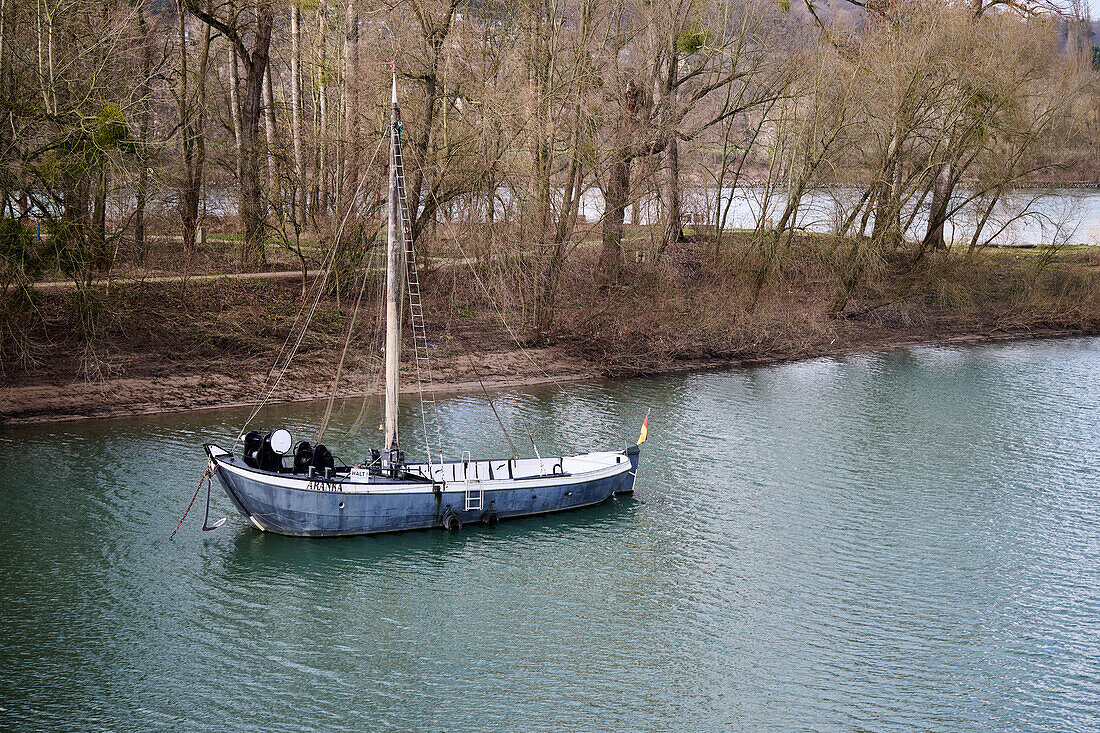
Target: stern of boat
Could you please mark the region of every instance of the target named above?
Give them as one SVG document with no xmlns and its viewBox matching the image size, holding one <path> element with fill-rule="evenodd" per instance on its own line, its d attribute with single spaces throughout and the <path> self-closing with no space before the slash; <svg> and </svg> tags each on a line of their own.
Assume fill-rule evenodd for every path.
<svg viewBox="0 0 1100 733">
<path fill-rule="evenodd" d="M 630 463 L 630 471 L 624 476 L 624 480 L 614 492 L 615 495 L 631 495 L 634 491 L 634 486 L 640 458 L 640 445 L 632 445 L 624 452 Z"/>
</svg>

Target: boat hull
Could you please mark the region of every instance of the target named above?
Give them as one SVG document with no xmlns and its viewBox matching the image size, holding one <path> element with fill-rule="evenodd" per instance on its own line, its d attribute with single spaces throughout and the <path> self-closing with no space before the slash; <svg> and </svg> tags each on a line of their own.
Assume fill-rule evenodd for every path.
<svg viewBox="0 0 1100 733">
<path fill-rule="evenodd" d="M 638 461 L 637 447 L 623 453 L 622 463 L 594 472 L 592 476 L 541 476 L 518 481 L 486 481 L 475 485 L 480 501 L 471 502 L 476 506 L 467 510 L 468 486 L 465 482 L 430 482 L 402 484 L 360 484 L 347 481 L 310 480 L 304 477 L 259 471 L 242 466 L 239 461 L 214 446 L 206 446 L 215 473 L 236 509 L 259 530 L 294 536 L 338 536 L 374 534 L 440 527 L 453 523 L 452 514 L 463 523 L 487 522 L 581 508 L 604 502 L 615 494 L 632 493 Z"/>
</svg>

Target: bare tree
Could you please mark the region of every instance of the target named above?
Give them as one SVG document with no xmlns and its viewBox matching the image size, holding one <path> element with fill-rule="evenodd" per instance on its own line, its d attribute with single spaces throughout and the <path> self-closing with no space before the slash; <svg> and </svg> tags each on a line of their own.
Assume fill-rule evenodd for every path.
<svg viewBox="0 0 1100 733">
<path fill-rule="evenodd" d="M 262 147 L 259 143 L 259 126 L 263 108 L 262 97 L 274 19 L 274 10 L 270 0 L 257 0 L 254 4 L 239 10 L 229 3 L 208 9 L 199 8 L 199 0 L 184 0 L 188 11 L 224 35 L 230 42 L 245 71 L 243 92 L 241 96 L 240 193 L 240 214 L 244 228 L 244 240 L 239 249 L 239 262 L 243 265 L 266 264 L 264 244 L 265 208 L 259 161 Z"/>
<path fill-rule="evenodd" d="M 596 273 L 600 279 L 614 279 L 620 267 L 624 217 L 630 199 L 630 166 L 636 159 L 665 154 L 669 169 L 665 187 L 666 217 L 664 242 L 679 237 L 679 142 L 694 139 L 703 131 L 764 104 L 782 94 L 782 85 L 760 84 L 764 63 L 772 48 L 775 7 L 770 3 L 750 1 L 736 6 L 716 6 L 708 13 L 690 3 L 674 5 L 671 9 L 655 6 L 650 16 L 619 13 L 613 16 L 617 25 L 608 52 L 615 60 L 607 87 L 612 96 L 605 102 L 612 139 L 605 148 L 607 152 L 603 241 Z M 637 55 L 645 63 L 629 64 L 619 62 L 620 57 Z M 728 93 L 730 86 L 752 88 L 752 94 Z M 715 98 L 726 101 L 720 107 L 709 103 Z"/>
<path fill-rule="evenodd" d="M 293 148 L 294 174 L 292 184 L 294 192 L 292 206 L 294 221 L 301 222 L 305 220 L 307 185 L 306 185 L 302 135 L 302 85 L 301 62 L 302 55 L 301 20 L 301 8 L 297 2 L 292 2 L 290 23 L 291 41 L 290 85 L 291 91 L 291 133 Z"/>
<path fill-rule="evenodd" d="M 199 218 L 199 207 L 204 178 L 206 152 L 205 139 L 206 78 L 211 44 L 210 26 L 205 23 L 198 51 L 198 66 L 194 72 L 190 67 L 190 61 L 192 40 L 189 36 L 185 8 L 181 3 L 178 7 L 178 24 L 179 62 L 178 79 L 174 92 L 178 115 L 178 125 L 182 168 L 177 192 L 178 208 L 182 225 L 184 246 L 188 261 L 193 257 Z"/>
</svg>

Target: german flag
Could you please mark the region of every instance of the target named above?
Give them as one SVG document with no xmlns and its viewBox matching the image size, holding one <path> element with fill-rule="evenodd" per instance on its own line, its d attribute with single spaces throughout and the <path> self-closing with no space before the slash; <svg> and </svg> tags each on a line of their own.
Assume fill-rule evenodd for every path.
<svg viewBox="0 0 1100 733">
<path fill-rule="evenodd" d="M 637 445 L 643 444 L 647 440 L 648 421 L 650 410 L 647 410 L 647 413 L 643 421 Z"/>
</svg>

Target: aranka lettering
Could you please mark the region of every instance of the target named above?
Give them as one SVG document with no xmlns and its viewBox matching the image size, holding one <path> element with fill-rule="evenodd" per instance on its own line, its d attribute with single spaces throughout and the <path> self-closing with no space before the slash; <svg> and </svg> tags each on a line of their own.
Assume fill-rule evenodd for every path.
<svg viewBox="0 0 1100 733">
<path fill-rule="evenodd" d="M 338 483 L 324 480 L 311 480 L 308 485 L 309 490 L 331 492 L 343 492 L 342 486 Z"/>
</svg>

